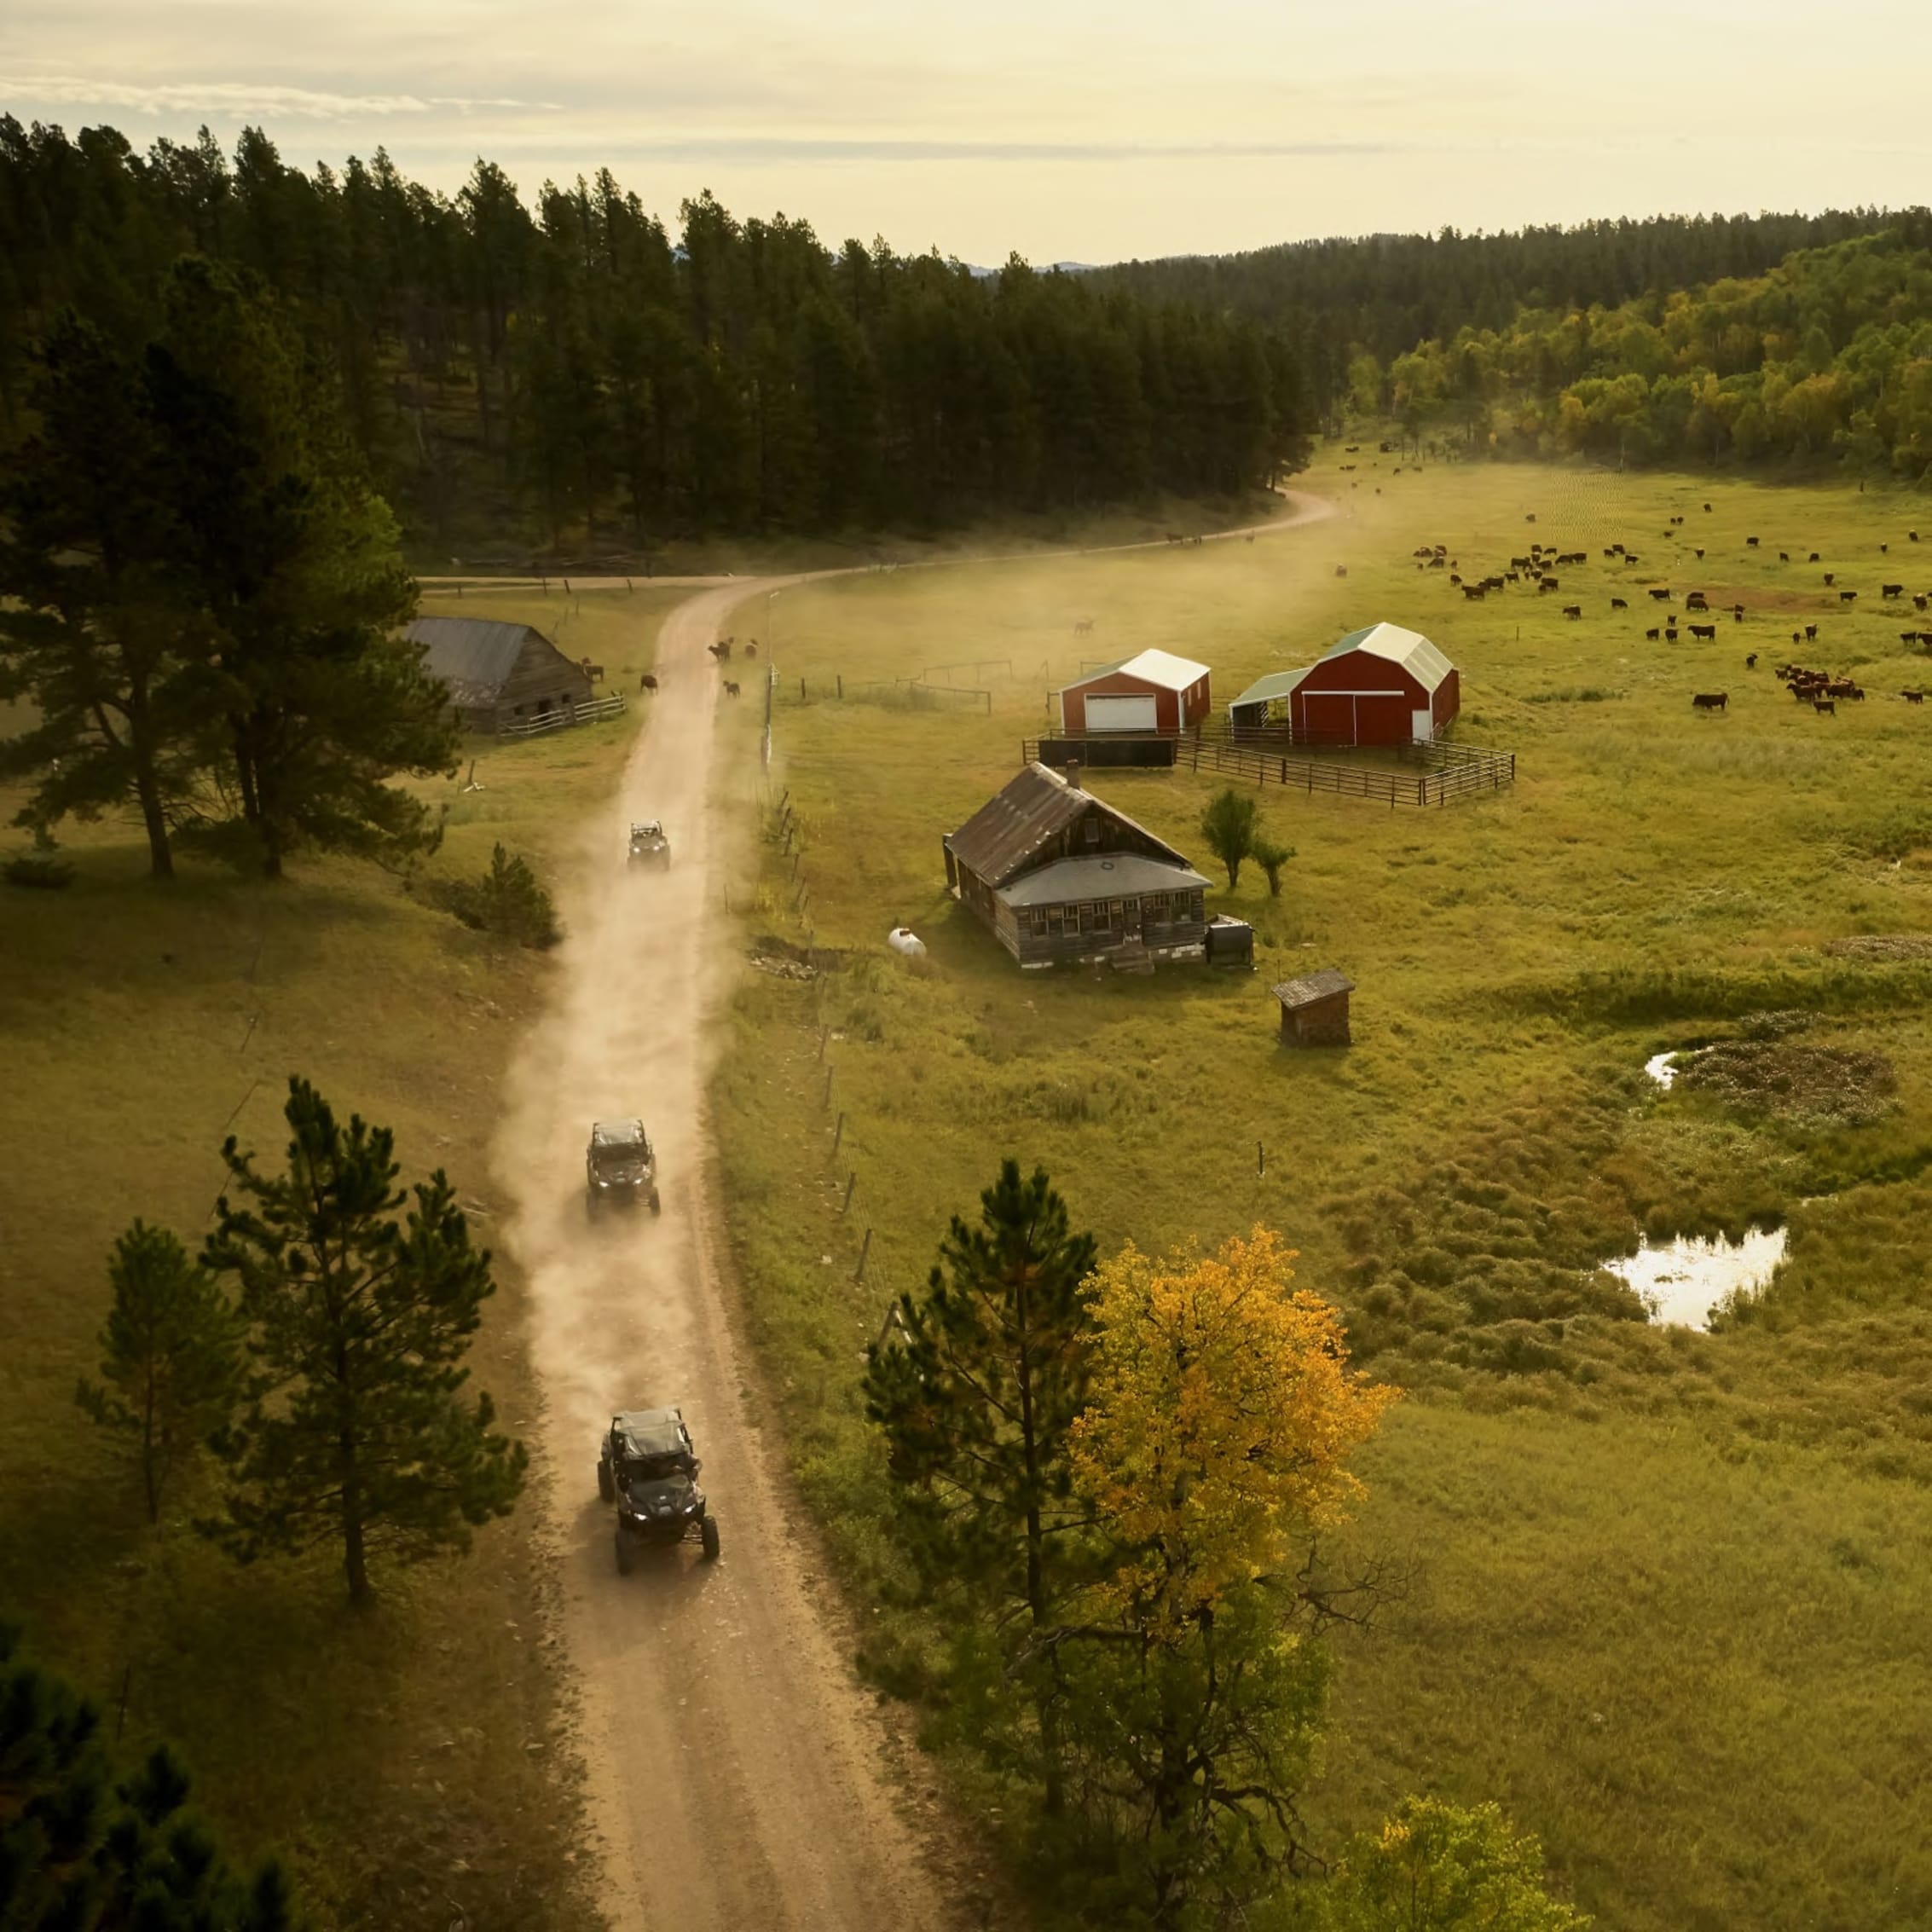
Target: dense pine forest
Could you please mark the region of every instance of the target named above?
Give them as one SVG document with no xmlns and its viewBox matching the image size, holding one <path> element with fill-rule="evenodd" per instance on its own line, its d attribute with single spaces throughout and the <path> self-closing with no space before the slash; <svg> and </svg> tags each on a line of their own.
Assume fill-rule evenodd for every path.
<svg viewBox="0 0 1932 1932">
<path fill-rule="evenodd" d="M 136 348 L 171 265 L 192 252 L 252 273 L 272 291 L 333 382 L 362 463 L 422 555 L 523 546 L 633 554 L 689 535 L 940 528 L 995 512 L 1080 510 L 1172 495 L 1223 498 L 1260 487 L 1299 462 L 1310 405 L 1285 338 L 1257 322 L 1010 263 L 997 275 L 852 242 L 829 251 L 802 221 L 736 219 L 706 194 L 684 204 L 676 236 L 605 172 L 567 189 L 547 184 L 531 210 L 501 170 L 483 160 L 453 198 L 404 178 L 385 157 L 305 172 L 286 165 L 264 134 L 245 132 L 231 158 L 209 136 L 140 153 L 110 128 L 65 132 L 0 119 L 0 445 L 25 435 L 35 341 L 68 309 Z"/>
<path fill-rule="evenodd" d="M 1608 220 L 1491 234 L 1385 234 L 1304 241 L 1222 257 L 1189 257 L 1125 263 L 1099 272 L 1103 280 L 1149 300 L 1190 302 L 1249 317 L 1284 331 L 1303 355 L 1316 392 L 1329 399 L 1347 394 L 1352 365 L 1365 353 L 1385 365 L 1424 340 L 1448 340 L 1463 328 L 1504 330 L 1523 309 L 1565 310 L 1616 306 L 1642 295 L 1766 272 L 1791 252 L 1877 232 L 1892 221 L 1874 210 L 1819 213 Z"/>
</svg>

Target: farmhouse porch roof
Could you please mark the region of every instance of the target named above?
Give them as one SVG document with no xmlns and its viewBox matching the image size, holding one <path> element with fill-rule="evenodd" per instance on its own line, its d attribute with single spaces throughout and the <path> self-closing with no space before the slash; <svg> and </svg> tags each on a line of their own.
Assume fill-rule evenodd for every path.
<svg viewBox="0 0 1932 1932">
<path fill-rule="evenodd" d="M 1092 668 L 1062 690 L 1073 691 L 1101 678 L 1122 673 L 1177 692 L 1183 692 L 1210 674 L 1210 667 L 1158 649 L 1148 649 L 1128 657 Z"/>
<path fill-rule="evenodd" d="M 1103 855 L 1085 854 L 1059 859 L 1027 874 L 998 892 L 997 896 L 1015 911 L 1053 905 L 1095 901 L 1206 887 L 1210 882 L 1184 862 L 1167 862 L 1130 852 Z"/>
<path fill-rule="evenodd" d="M 1437 689 L 1454 669 L 1445 655 L 1425 636 L 1385 621 L 1349 633 L 1322 655 L 1323 661 L 1360 650 L 1402 667 L 1429 692 Z"/>
<path fill-rule="evenodd" d="M 1276 985 L 1271 989 L 1284 1008 L 1293 1011 L 1353 991 L 1353 983 L 1337 969 L 1325 969 L 1310 975 Z"/>
<path fill-rule="evenodd" d="M 1024 769 L 945 842 L 956 860 L 995 890 L 1008 884 L 1040 853 L 1091 807 L 1135 830 L 1177 865 L 1185 865 L 1185 859 L 1103 801 L 1074 786 L 1050 768 L 1034 761 Z"/>
</svg>

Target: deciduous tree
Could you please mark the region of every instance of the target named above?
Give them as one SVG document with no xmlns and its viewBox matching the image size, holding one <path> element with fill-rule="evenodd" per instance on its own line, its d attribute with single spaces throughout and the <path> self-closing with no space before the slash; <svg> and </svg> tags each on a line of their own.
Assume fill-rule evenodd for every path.
<svg viewBox="0 0 1932 1932">
<path fill-rule="evenodd" d="M 1493 1802 L 1465 1808 L 1440 1799 L 1405 1798 L 1378 1832 L 1356 1837 L 1324 1891 L 1319 1922 L 1324 1932 L 1584 1932 L 1591 1919 L 1550 1895 L 1544 1886 L 1541 1847 L 1533 1837 L 1516 1833 Z"/>
<path fill-rule="evenodd" d="M 117 1241 L 108 1266 L 113 1299 L 98 1343 L 102 1351 L 99 1383 L 83 1380 L 76 1391 L 78 1403 L 95 1420 L 127 1440 L 141 1474 L 149 1521 L 158 1523 L 165 1489 L 177 1469 L 230 1420 L 241 1391 L 240 1323 L 214 1279 L 194 1262 L 176 1235 L 137 1221 Z"/>
<path fill-rule="evenodd" d="M 234 1193 L 223 1195 L 205 1258 L 210 1268 L 234 1278 L 258 1379 L 250 1407 L 223 1446 L 234 1478 L 224 1514 L 206 1526 L 240 1559 L 338 1543 L 350 1601 L 363 1605 L 373 1597 L 368 1558 L 379 1547 L 410 1560 L 467 1547 L 472 1528 L 509 1513 L 522 1489 L 528 1455 L 496 1431 L 489 1395 L 466 1397 L 464 1359 L 494 1287 L 488 1253 L 473 1248 L 452 1187 L 440 1170 L 409 1191 L 400 1187 L 390 1131 L 353 1116 L 344 1127 L 308 1081 L 292 1078 L 285 1115 L 292 1135 L 285 1172 L 264 1176 L 232 1137 L 223 1151 Z"/>
</svg>

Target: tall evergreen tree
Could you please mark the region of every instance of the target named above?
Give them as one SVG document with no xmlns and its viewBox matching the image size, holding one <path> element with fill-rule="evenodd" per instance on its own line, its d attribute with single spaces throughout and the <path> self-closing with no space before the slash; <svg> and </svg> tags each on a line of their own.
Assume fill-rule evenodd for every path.
<svg viewBox="0 0 1932 1932">
<path fill-rule="evenodd" d="M 158 1522 L 165 1489 L 178 1468 L 229 1421 L 241 1391 L 240 1323 L 211 1277 L 193 1261 L 176 1235 L 137 1221 L 117 1241 L 108 1268 L 113 1298 L 101 1339 L 100 1382 L 81 1381 L 76 1394 L 79 1405 L 99 1423 L 127 1439 L 141 1473 L 149 1522 Z"/>
<path fill-rule="evenodd" d="M 171 530 L 161 454 L 139 367 L 94 325 L 65 311 L 40 344 L 41 372 L 32 398 L 37 426 L 14 454 L 0 489 L 0 697 L 28 697 L 38 715 L 31 729 L 0 743 L 0 776 L 27 777 L 32 788 L 16 822 L 47 829 L 67 815 L 91 818 L 130 805 L 140 812 L 155 877 L 172 876 L 171 825 L 205 766 L 205 737 L 188 696 L 191 669 L 207 652 L 207 628 L 171 579 Z"/>
<path fill-rule="evenodd" d="M 440 1170 L 409 1191 L 400 1187 L 391 1132 L 353 1116 L 345 1127 L 306 1080 L 292 1078 L 285 1115 L 292 1134 L 285 1172 L 264 1176 L 232 1137 L 223 1150 L 234 1194 L 223 1195 L 204 1258 L 212 1270 L 234 1278 L 258 1380 L 248 1410 L 222 1446 L 233 1478 L 224 1514 L 206 1527 L 239 1559 L 337 1543 L 351 1603 L 372 1600 L 371 1553 L 383 1547 L 408 1560 L 468 1547 L 471 1529 L 509 1513 L 523 1487 L 527 1452 L 495 1432 L 489 1395 L 466 1398 L 464 1359 L 494 1287 L 488 1252 L 473 1249 L 452 1187 Z"/>
</svg>

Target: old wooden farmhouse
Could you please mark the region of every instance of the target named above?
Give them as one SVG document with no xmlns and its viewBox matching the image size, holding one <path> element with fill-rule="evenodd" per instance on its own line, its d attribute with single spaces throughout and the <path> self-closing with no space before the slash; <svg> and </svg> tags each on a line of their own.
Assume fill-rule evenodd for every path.
<svg viewBox="0 0 1932 1932">
<path fill-rule="evenodd" d="M 1125 971 L 1151 971 L 1156 962 L 1202 959 L 1206 924 L 1204 895 L 1208 882 L 1180 854 L 1114 808 L 1042 764 L 1028 766 L 963 826 L 943 840 L 948 887 L 993 933 L 1025 969 L 1065 964 L 1108 963 Z"/>
<path fill-rule="evenodd" d="M 1460 703 L 1459 674 L 1443 652 L 1421 634 L 1388 622 L 1378 622 L 1345 635 L 1309 668 L 1271 673 L 1245 690 L 1229 707 L 1229 726 L 1237 732 L 1265 732 L 1286 726 L 1295 743 L 1344 746 L 1396 746 L 1432 740 L 1456 718 Z"/>
<path fill-rule="evenodd" d="M 419 618 L 408 627 L 405 636 L 425 647 L 426 670 L 448 687 L 451 708 L 464 731 L 490 733 L 514 731 L 537 722 L 565 721 L 560 715 L 592 701 L 592 680 L 586 668 L 565 657 L 549 639 L 527 624 L 494 620 L 436 616 Z"/>
</svg>

